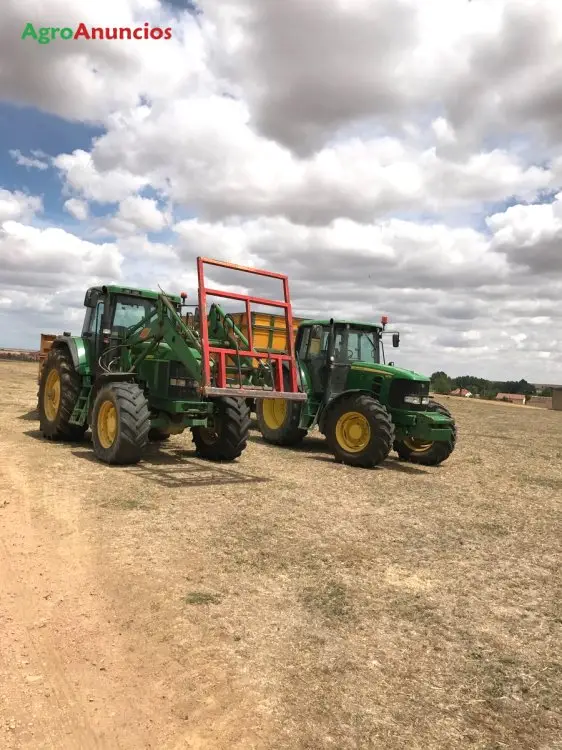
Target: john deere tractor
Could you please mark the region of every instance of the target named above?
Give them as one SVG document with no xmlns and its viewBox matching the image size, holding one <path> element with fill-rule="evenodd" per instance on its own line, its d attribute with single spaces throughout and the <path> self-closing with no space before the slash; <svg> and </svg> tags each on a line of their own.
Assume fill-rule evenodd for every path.
<svg viewBox="0 0 562 750">
<path fill-rule="evenodd" d="M 246 446 L 250 424 L 249 399 L 258 400 L 273 390 L 272 366 L 290 373 L 287 388 L 277 387 L 272 395 L 291 403 L 291 399 L 306 400 L 306 395 L 298 391 L 294 348 L 267 362 L 258 361 L 245 338 L 241 349 L 241 340 L 222 308 L 214 303 L 205 315 L 207 295 L 246 300 L 248 307 L 253 298 L 205 288 L 202 265 L 209 264 L 283 279 L 285 287 L 285 306 L 291 319 L 286 276 L 198 257 L 199 301 L 197 320 L 190 325 L 182 315 L 185 296 L 119 286 L 101 286 L 88 289 L 85 296 L 86 313 L 81 336 L 72 336 L 68 333 L 55 337 L 40 371 L 38 405 L 41 431 L 46 439 L 81 440 L 90 427 L 94 453 L 101 461 L 112 464 L 134 464 L 140 460 L 149 440 L 159 441 L 190 428 L 199 456 L 216 461 L 230 461 L 239 457 Z"/>
<path fill-rule="evenodd" d="M 357 467 L 373 467 L 382 463 L 394 448 L 400 458 L 413 463 L 436 466 L 447 459 L 454 450 L 456 441 L 456 425 L 450 412 L 442 405 L 429 399 L 430 379 L 420 374 L 384 363 L 383 335 L 386 331 L 387 318 L 383 318 L 381 325 L 329 320 L 304 320 L 298 327 L 295 343 L 300 389 L 308 395 L 305 403 L 268 399 L 257 401 L 255 408 L 259 430 L 266 441 L 278 445 L 293 446 L 299 443 L 309 431 L 318 425 L 337 461 Z M 395 331 L 392 336 L 393 347 L 399 347 L 399 334 Z"/>
</svg>

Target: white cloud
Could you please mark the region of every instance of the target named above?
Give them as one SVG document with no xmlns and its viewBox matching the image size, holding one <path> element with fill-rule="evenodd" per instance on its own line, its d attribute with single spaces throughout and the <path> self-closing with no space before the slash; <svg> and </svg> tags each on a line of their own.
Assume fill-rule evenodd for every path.
<svg viewBox="0 0 562 750">
<path fill-rule="evenodd" d="M 148 178 L 136 177 L 119 169 L 110 169 L 102 175 L 97 172 L 90 154 L 83 150 L 79 149 L 70 154 L 62 154 L 53 159 L 53 163 L 64 175 L 70 189 L 87 198 L 103 203 L 121 201 L 132 193 L 145 187 L 148 183 Z"/>
<path fill-rule="evenodd" d="M 101 123 L 117 109 L 137 106 L 142 96 L 170 96 L 182 89 L 189 90 L 205 84 L 208 72 L 205 66 L 205 49 L 196 25 L 190 17 L 175 18 L 157 2 L 148 3 L 143 0 L 101 0 L 97 3 L 78 6 L 70 0 L 56 0 L 47 6 L 40 0 L 29 0 L 24 4 L 16 0 L 4 0 L 2 7 L 2 26 L 0 30 L 0 45 L 3 57 L 11 63 L 0 67 L 0 87 L 4 98 L 23 104 L 31 104 L 66 118 Z M 29 38 L 20 38 L 28 21 L 36 27 L 65 27 L 76 30 L 82 21 L 88 27 L 142 27 L 146 21 L 153 27 L 172 28 L 172 39 L 150 40 L 53 40 L 47 46 Z"/>
<path fill-rule="evenodd" d="M 64 204 L 64 208 L 75 218 L 81 221 L 85 221 L 89 215 L 88 205 L 86 201 L 80 200 L 75 198 L 67 199 Z"/>
<path fill-rule="evenodd" d="M 525 200 L 533 199 L 538 192 L 559 184 L 558 172 L 532 165 L 527 167 L 518 156 L 499 149 L 475 154 L 461 162 L 441 157 L 435 147 L 422 149 L 393 137 L 362 139 L 355 138 L 323 149 L 309 159 L 299 159 L 282 146 L 255 135 L 248 122 L 248 113 L 242 103 L 221 97 L 176 100 L 163 107 L 138 109 L 108 129 L 108 133 L 97 140 L 91 155 L 81 151 L 59 156 L 54 163 L 64 172 L 70 187 L 95 200 L 120 200 L 149 183 L 168 192 L 175 202 L 193 207 L 212 220 L 231 215 L 284 215 L 297 222 L 320 224 L 342 216 L 364 221 L 398 211 L 439 212 L 501 200 L 514 194 Z"/>
<path fill-rule="evenodd" d="M 72 234 L 57 228 L 40 229 L 14 221 L 5 221 L 0 230 L 0 255 L 2 262 L 0 269 L 0 285 L 3 290 L 19 290 L 24 293 L 31 294 L 33 289 L 39 289 L 47 293 L 55 292 L 69 284 L 72 279 L 109 278 L 119 278 L 121 258 L 118 248 L 112 244 L 96 244 L 82 240 Z"/>
<path fill-rule="evenodd" d="M 534 273 L 547 274 L 562 272 L 562 193 L 558 193 L 550 204 L 512 206 L 503 213 L 493 215 L 487 218 L 487 223 L 494 234 L 494 247 L 503 252 L 514 262 Z"/>
<path fill-rule="evenodd" d="M 0 38 L 0 84 L 5 100 L 32 105 L 74 121 L 100 123 L 104 132 L 87 147 L 50 158 L 37 151 L 21 152 L 15 137 L 11 154 L 17 164 L 43 172 L 50 163 L 62 177 L 64 209 L 82 222 L 83 239 L 37 221 L 42 199 L 0 189 L 0 310 L 24 309 L 27 322 L 80 320 L 84 287 L 94 278 L 122 278 L 133 284 L 195 291 L 195 256 L 206 255 L 289 273 L 297 313 L 378 319 L 385 312 L 404 335 L 396 360 L 420 370 L 472 370 L 489 377 L 525 377 L 542 382 L 562 380 L 561 327 L 562 154 L 560 97 L 562 18 L 555 0 L 424 0 L 250 2 L 246 0 L 208 0 L 198 26 L 190 16 L 150 0 L 106 0 L 81 10 L 68 0 L 57 0 L 46 10 L 40 0 L 5 0 Z M 24 22 L 32 18 L 39 25 L 75 25 L 79 20 L 105 26 L 147 23 L 173 26 L 173 40 L 161 42 L 55 42 L 44 46 L 20 38 Z M 162 242 L 149 242 L 147 235 L 164 231 Z M 223 287 L 229 280 L 220 271 L 212 279 Z"/>
<path fill-rule="evenodd" d="M 9 151 L 9 153 L 19 166 L 23 166 L 29 169 L 31 168 L 38 169 L 42 171 L 49 169 L 49 163 L 37 157 L 42 152 L 36 152 L 32 154 L 32 157 L 25 157 L 19 149 L 13 149 Z"/>
<path fill-rule="evenodd" d="M 166 218 L 162 211 L 158 208 L 157 200 L 145 198 L 138 196 L 131 196 L 120 202 L 117 219 L 122 221 L 130 225 L 135 229 L 143 231 L 156 232 L 163 230 L 167 223 Z"/>
<path fill-rule="evenodd" d="M 437 0 L 388 2 L 312 0 L 304 5 L 297 0 L 280 3 L 255 3 L 250 0 L 217 0 L 207 4 L 219 29 L 217 54 L 221 71 L 237 84 L 249 103 L 260 131 L 305 154 L 320 148 L 335 131 L 356 122 L 373 120 L 395 130 L 436 108 L 442 111 L 463 142 L 474 145 L 491 125 L 499 131 L 520 131 L 537 124 L 559 144 L 557 96 L 561 84 L 559 47 L 562 36 L 562 20 L 556 0 Z"/>
<path fill-rule="evenodd" d="M 37 213 L 42 211 L 43 205 L 41 198 L 27 195 L 19 191 L 12 192 L 0 187 L 0 222 L 19 219 L 29 220 Z"/>
</svg>

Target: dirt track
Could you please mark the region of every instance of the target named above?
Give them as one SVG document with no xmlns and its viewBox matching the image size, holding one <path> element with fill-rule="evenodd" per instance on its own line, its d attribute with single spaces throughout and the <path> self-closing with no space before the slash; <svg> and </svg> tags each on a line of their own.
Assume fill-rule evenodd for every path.
<svg viewBox="0 0 562 750">
<path fill-rule="evenodd" d="M 0 362 L 0 746 L 2 750 L 120 748 L 239 750 L 263 749 L 463 748 L 556 750 L 560 744 L 561 621 L 559 580 L 562 413 L 446 400 L 458 416 L 461 435 L 458 451 L 443 468 L 420 469 L 389 460 L 386 468 L 367 473 L 336 466 L 314 437 L 298 452 L 275 450 L 254 439 L 239 463 L 218 467 L 195 459 L 188 435 L 174 438 L 165 450 L 154 448 L 139 467 L 113 468 L 96 463 L 88 445 L 50 444 L 39 439 L 34 414 L 36 364 Z"/>
</svg>

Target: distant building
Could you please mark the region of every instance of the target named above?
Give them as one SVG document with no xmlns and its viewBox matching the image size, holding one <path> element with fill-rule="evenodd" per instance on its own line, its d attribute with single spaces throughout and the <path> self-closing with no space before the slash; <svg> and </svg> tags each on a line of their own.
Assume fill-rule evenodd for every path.
<svg viewBox="0 0 562 750">
<path fill-rule="evenodd" d="M 468 389 L 464 388 L 457 388 L 449 393 L 450 396 L 471 397 L 472 397 L 472 394 Z"/>
<path fill-rule="evenodd" d="M 499 393 L 498 393 L 495 400 L 506 401 L 518 404 L 525 405 L 527 398 L 524 394 Z"/>
<path fill-rule="evenodd" d="M 552 398 L 545 396 L 539 396 L 533 395 L 531 403 L 532 407 L 540 407 L 548 409 L 552 409 Z"/>
</svg>

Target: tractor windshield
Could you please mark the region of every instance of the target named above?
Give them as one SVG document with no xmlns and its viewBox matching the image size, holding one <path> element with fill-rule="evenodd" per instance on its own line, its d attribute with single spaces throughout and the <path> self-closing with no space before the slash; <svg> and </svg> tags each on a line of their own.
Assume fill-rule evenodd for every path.
<svg viewBox="0 0 562 750">
<path fill-rule="evenodd" d="M 378 338 L 376 329 L 347 328 L 336 332 L 335 349 L 335 360 L 342 362 L 363 362 L 377 364 L 380 362 Z"/>
<path fill-rule="evenodd" d="M 123 328 L 130 329 L 140 324 L 143 319 L 151 313 L 156 311 L 156 305 L 154 300 L 125 295 L 117 295 L 113 323 L 113 328 Z"/>
</svg>

